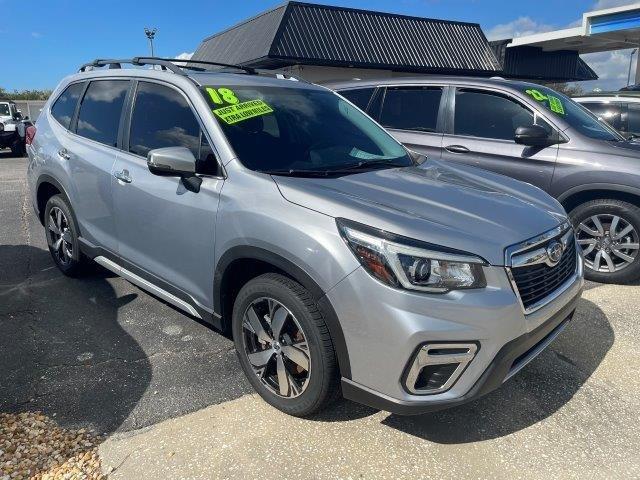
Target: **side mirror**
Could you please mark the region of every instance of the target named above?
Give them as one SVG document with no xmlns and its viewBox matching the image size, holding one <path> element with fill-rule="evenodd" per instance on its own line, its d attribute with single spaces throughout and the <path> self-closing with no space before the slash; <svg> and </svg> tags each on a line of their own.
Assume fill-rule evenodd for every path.
<svg viewBox="0 0 640 480">
<path fill-rule="evenodd" d="M 424 163 L 429 159 L 426 155 L 419 152 L 413 150 L 407 149 L 408 152 L 410 157 L 412 158 L 416 165 L 420 165 Z"/>
<path fill-rule="evenodd" d="M 147 165 L 152 174 L 170 176 L 180 176 L 184 186 L 187 190 L 198 193 L 203 180 L 195 175 L 196 169 L 196 159 L 190 150 L 185 147 L 167 147 L 165 148 L 160 148 L 149 151 L 147 157 Z"/>
<path fill-rule="evenodd" d="M 518 144 L 529 146 L 548 146 L 555 143 L 550 137 L 549 131 L 540 125 L 531 125 L 529 126 L 521 126 L 516 129 L 515 134 L 514 141 Z"/>
<path fill-rule="evenodd" d="M 179 176 L 190 176 L 195 174 L 196 164 L 196 160 L 192 152 L 187 147 L 168 147 L 164 148 L 160 148 L 149 151 L 147 157 L 147 166 L 151 172 L 158 175 Z"/>
</svg>

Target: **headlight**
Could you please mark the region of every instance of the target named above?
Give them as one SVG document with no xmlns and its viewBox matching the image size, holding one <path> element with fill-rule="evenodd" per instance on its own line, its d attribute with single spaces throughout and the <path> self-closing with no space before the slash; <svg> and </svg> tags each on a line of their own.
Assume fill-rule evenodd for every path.
<svg viewBox="0 0 640 480">
<path fill-rule="evenodd" d="M 482 267 L 486 262 L 478 257 L 442 247 L 437 247 L 404 237 L 392 234 L 343 219 L 338 219 L 337 224 L 342 237 L 368 273 L 381 282 L 392 287 L 429 292 L 440 293 L 461 289 L 484 288 L 486 283 Z"/>
</svg>

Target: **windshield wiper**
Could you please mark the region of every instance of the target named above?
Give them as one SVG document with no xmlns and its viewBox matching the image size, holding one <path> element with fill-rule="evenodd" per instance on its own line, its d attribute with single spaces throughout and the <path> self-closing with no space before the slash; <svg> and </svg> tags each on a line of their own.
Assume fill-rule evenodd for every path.
<svg viewBox="0 0 640 480">
<path fill-rule="evenodd" d="M 303 177 L 307 176 L 310 177 L 322 177 L 330 175 L 334 171 L 330 170 L 312 170 L 290 169 L 276 169 L 272 170 L 255 170 L 261 173 L 272 175 L 288 176 Z"/>
<path fill-rule="evenodd" d="M 410 166 L 403 163 L 395 162 L 383 159 L 377 160 L 363 161 L 353 164 L 349 164 L 339 168 L 321 170 L 289 169 L 257 170 L 258 172 L 273 175 L 304 177 L 325 177 L 350 173 L 354 173 L 360 171 L 381 166 L 394 168 Z"/>
</svg>

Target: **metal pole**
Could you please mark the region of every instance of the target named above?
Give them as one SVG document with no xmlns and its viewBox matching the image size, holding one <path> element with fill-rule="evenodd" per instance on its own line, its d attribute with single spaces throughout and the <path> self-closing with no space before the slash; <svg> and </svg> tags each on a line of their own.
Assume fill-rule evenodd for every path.
<svg viewBox="0 0 640 480">
<path fill-rule="evenodd" d="M 637 49 L 633 49 L 630 54 L 629 66 L 628 73 L 627 86 L 631 85 L 630 84 L 630 76 L 632 64 L 632 61 L 634 53 L 636 53 Z"/>
<path fill-rule="evenodd" d="M 145 34 L 149 41 L 150 50 L 151 54 L 151 57 L 154 57 L 154 49 L 153 42 L 155 35 L 157 32 L 157 28 L 153 28 L 145 27 L 144 30 Z"/>
</svg>

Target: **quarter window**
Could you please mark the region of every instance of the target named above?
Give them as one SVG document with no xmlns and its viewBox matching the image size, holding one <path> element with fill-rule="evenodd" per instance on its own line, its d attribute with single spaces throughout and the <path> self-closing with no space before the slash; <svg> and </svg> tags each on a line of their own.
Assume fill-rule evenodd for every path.
<svg viewBox="0 0 640 480">
<path fill-rule="evenodd" d="M 387 87 L 380 116 L 380 122 L 383 126 L 396 129 L 432 132 L 436 131 L 440 103 L 443 89 L 439 87 Z"/>
<path fill-rule="evenodd" d="M 76 108 L 78 100 L 84 89 L 85 83 L 75 83 L 68 86 L 62 94 L 58 98 L 52 106 L 51 111 L 52 116 L 63 126 L 68 129 Z"/>
<path fill-rule="evenodd" d="M 476 90 L 456 89 L 455 101 L 454 134 L 458 135 L 505 140 L 513 140 L 517 128 L 523 126 L 531 126 L 534 122 L 534 117 L 531 111 L 520 104 L 502 95 Z"/>
<path fill-rule="evenodd" d="M 372 96 L 375 89 L 373 88 L 366 88 L 362 89 L 355 89 L 347 90 L 339 92 L 342 96 L 346 98 L 361 109 L 361 110 L 366 111 Z"/>
<path fill-rule="evenodd" d="M 117 142 L 119 123 L 126 94 L 129 87 L 129 80 L 100 80 L 91 82 L 82 100 L 79 112 L 76 133 L 84 137 L 115 148 Z"/>
<path fill-rule="evenodd" d="M 218 173 L 217 163 L 211 148 L 201 130 L 200 125 L 186 99 L 175 89 L 154 83 L 146 82 L 139 82 L 131 122 L 129 144 L 129 152 L 146 157 L 149 151 L 158 148 L 182 146 L 190 149 L 197 161 L 196 170 L 200 173 L 210 174 L 214 175 Z"/>
</svg>

